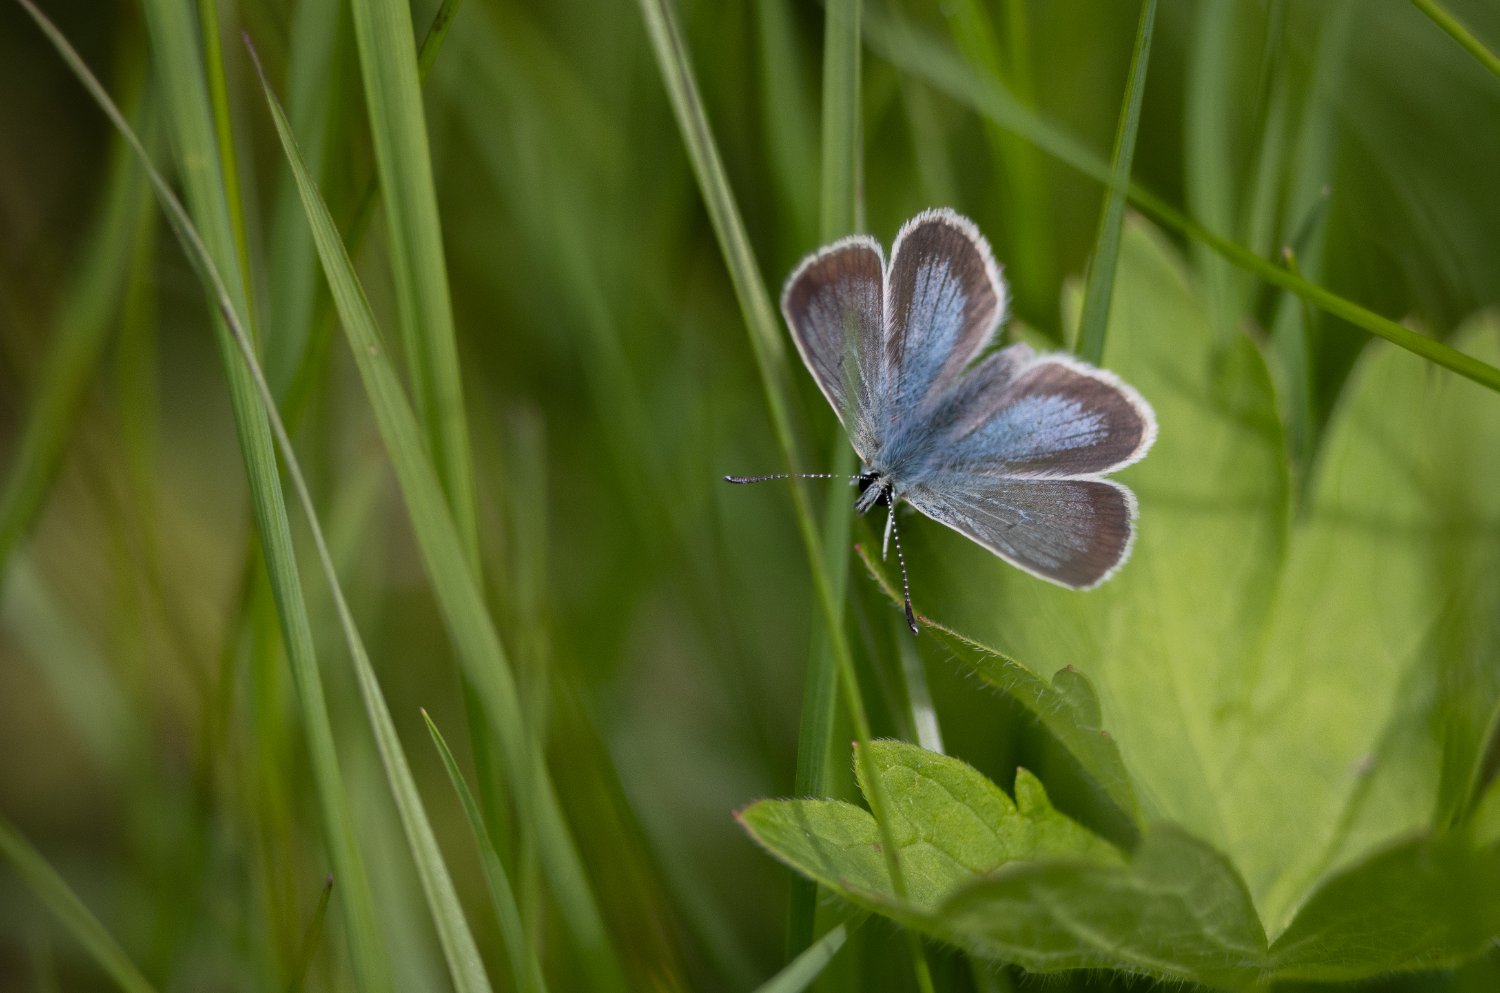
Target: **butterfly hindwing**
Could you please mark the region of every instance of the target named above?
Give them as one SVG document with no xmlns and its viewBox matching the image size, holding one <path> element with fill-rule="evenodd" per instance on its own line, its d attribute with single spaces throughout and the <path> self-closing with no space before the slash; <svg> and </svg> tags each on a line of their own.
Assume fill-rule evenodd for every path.
<svg viewBox="0 0 1500 993">
<path fill-rule="evenodd" d="M 1104 581 L 1127 559 L 1132 542 L 1136 504 L 1129 489 L 1106 479 L 1022 479 L 950 472 L 909 488 L 903 497 L 921 512 L 955 530 L 1031 574 L 1068 587 L 1088 589 Z"/>
<path fill-rule="evenodd" d="M 982 363 L 963 378 L 979 377 L 976 383 L 965 382 L 953 392 L 962 394 L 955 402 L 961 409 L 946 416 L 952 426 L 941 440 L 945 459 L 953 466 L 993 475 L 1059 477 L 1094 475 L 1114 471 L 1141 459 L 1155 440 L 1156 424 L 1153 412 L 1137 392 L 1111 374 L 1064 355 L 1045 355 L 1008 374 L 999 386 L 985 388 L 986 369 Z"/>
</svg>

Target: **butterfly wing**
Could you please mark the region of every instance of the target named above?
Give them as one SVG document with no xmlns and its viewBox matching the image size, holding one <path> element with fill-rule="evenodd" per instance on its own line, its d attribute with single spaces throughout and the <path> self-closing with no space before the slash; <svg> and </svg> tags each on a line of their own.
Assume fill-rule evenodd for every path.
<svg viewBox="0 0 1500 993">
<path fill-rule="evenodd" d="M 972 222 L 948 209 L 925 211 L 904 225 L 894 244 L 886 289 L 885 380 L 892 409 L 907 412 L 921 409 L 930 397 L 941 396 L 992 339 L 1006 311 L 1008 294 L 989 246 Z"/>
<path fill-rule="evenodd" d="M 1063 355 L 1036 356 L 1021 345 L 994 353 L 963 376 L 935 403 L 930 427 L 934 456 L 899 495 L 925 514 L 967 536 L 1027 572 L 1065 586 L 1088 589 L 1106 580 L 1125 560 L 1132 545 L 1136 502 L 1127 487 L 1098 477 L 1142 458 L 1157 435 L 1154 412 L 1139 394 L 1111 374 Z"/>
<path fill-rule="evenodd" d="M 884 263 L 880 244 L 870 237 L 854 236 L 835 243 L 805 259 L 791 274 L 782 293 L 782 310 L 801 358 L 860 449 L 858 436 L 869 427 L 867 414 L 881 385 L 861 370 L 877 370 L 883 348 L 884 324 Z"/>
<path fill-rule="evenodd" d="M 1136 502 L 1128 488 L 1103 479 L 1026 479 L 954 473 L 909 488 L 902 497 L 929 517 L 961 533 L 1028 573 L 1064 586 L 1087 590 L 1105 581 L 1127 558 L 1132 544 Z"/>
<path fill-rule="evenodd" d="M 1090 476 L 1118 470 L 1142 458 L 1154 442 L 1157 428 L 1153 410 L 1135 390 L 1111 374 L 1065 355 L 1033 357 L 1023 365 L 989 369 L 986 364 L 1012 350 L 1006 349 L 972 369 L 939 405 L 935 425 L 945 466 L 983 475 L 1050 478 Z"/>
</svg>

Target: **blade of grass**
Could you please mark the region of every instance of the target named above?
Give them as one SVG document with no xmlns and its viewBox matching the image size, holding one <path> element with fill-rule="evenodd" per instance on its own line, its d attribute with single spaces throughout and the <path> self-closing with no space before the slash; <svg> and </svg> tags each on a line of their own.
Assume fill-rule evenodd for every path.
<svg viewBox="0 0 1500 993">
<path fill-rule="evenodd" d="M 1190 213 L 1207 229 L 1224 236 L 1233 234 L 1237 210 L 1234 198 L 1236 169 L 1232 154 L 1233 99 L 1239 88 L 1235 59 L 1237 19 L 1241 12 L 1237 4 L 1195 5 L 1183 88 L 1184 110 L 1184 195 Z M 1210 307 L 1211 329 L 1219 346 L 1223 348 L 1235 333 L 1243 281 L 1230 265 L 1200 240 L 1189 246 L 1197 270 L 1202 273 Z"/>
<path fill-rule="evenodd" d="M 794 244 L 806 244 L 814 237 L 811 221 L 820 211 L 814 200 L 816 192 L 806 178 L 818 168 L 817 145 L 809 102 L 804 99 L 802 64 L 799 60 L 789 0 L 768 0 L 755 4 L 760 58 L 759 92 L 764 96 L 760 103 L 764 141 L 775 181 L 778 201 L 788 206 L 785 214 L 792 219 Z"/>
<path fill-rule="evenodd" d="M 546 984 L 534 948 L 527 939 L 522 917 L 511 885 L 476 802 L 449 747 L 427 711 L 423 709 L 421 713 L 466 816 L 481 858 L 481 865 L 510 963 L 514 989 L 529 991 L 546 991 Z"/>
<path fill-rule="evenodd" d="M 457 988 L 468 993 L 488 993 L 490 988 L 480 958 L 444 864 L 371 665 L 345 599 L 293 446 L 275 407 L 273 395 L 261 371 L 230 286 L 225 282 L 209 249 L 159 173 L 142 158 L 174 230 L 214 298 L 234 347 L 238 350 L 281 451 L 290 479 L 307 516 L 309 528 L 346 638 L 364 702 L 403 825 Z M 133 147 L 144 151 L 134 135 L 124 130 Z M 123 129 L 123 120 L 110 104 L 110 115 Z M 96 96 L 107 102 L 101 90 Z"/>
<path fill-rule="evenodd" d="M 1053 290 L 1047 284 L 1052 255 L 1053 228 L 1045 214 L 1047 202 L 1032 148 L 987 120 L 984 130 L 991 157 L 1007 181 L 1000 183 L 1006 216 L 1009 220 L 1011 262 L 1006 272 L 1018 299 L 1032 300 Z M 979 71 L 1008 86 L 1024 104 L 1033 105 L 1028 43 L 1029 28 L 1024 0 L 1012 0 L 1006 6 L 1006 43 L 1004 53 L 987 5 L 977 0 L 958 0 L 949 19 L 951 37 L 963 57 Z"/>
<path fill-rule="evenodd" d="M 777 439 L 790 472 L 801 463 L 790 419 L 784 345 L 777 331 L 773 308 L 761 278 L 707 122 L 682 38 L 668 0 L 641 0 L 641 8 L 658 64 L 747 325 Z M 794 478 L 791 482 L 795 514 L 838 667 L 840 686 L 859 742 L 868 745 L 871 727 L 860 693 L 852 657 L 833 597 L 833 584 L 824 567 L 823 553 L 804 486 Z M 857 760 L 863 765 L 872 807 L 881 823 L 882 853 L 895 893 L 904 895 L 907 887 L 885 812 L 890 809 L 869 747 L 857 748 Z M 931 986 L 924 972 L 925 959 L 916 958 L 919 985 Z"/>
<path fill-rule="evenodd" d="M 862 914 L 850 920 L 837 924 L 804 950 L 768 981 L 756 988 L 755 993 L 799 993 L 813 984 L 823 972 L 827 965 L 844 946 L 850 936 L 869 918 Z"/>
<path fill-rule="evenodd" d="M 308 366 L 314 364 L 320 373 L 332 337 L 331 304 L 319 298 L 319 268 L 294 181 L 288 175 L 274 185 L 265 256 L 268 309 L 267 332 L 263 347 L 263 364 L 277 394 L 283 414 L 295 427 L 305 406 Z M 289 51 L 285 77 L 289 116 L 298 133 L 308 139 L 305 150 L 314 175 L 323 176 L 329 147 L 336 147 L 336 132 L 346 124 L 336 110 L 342 106 L 339 65 L 343 5 L 335 3 L 298 3 L 287 34 L 295 42 Z M 293 397 L 293 383 L 299 386 Z"/>
<path fill-rule="evenodd" d="M 420 54 L 415 51 L 410 6 L 407 0 L 368 0 L 352 4 L 359 59 L 385 214 L 404 350 L 420 422 L 427 436 L 430 456 L 468 556 L 469 569 L 483 588 L 472 451 L 463 401 L 463 389 L 431 158 L 420 88 L 457 14 L 461 0 L 445 0 L 427 29 Z M 490 819 L 498 818 L 501 806 L 487 758 L 496 750 L 489 729 L 477 718 L 481 709 L 472 680 L 461 676 L 461 688 L 471 717 L 468 728 L 474 754 L 480 756 L 481 794 Z"/>
<path fill-rule="evenodd" d="M 365 0 L 352 4 L 359 59 L 389 234 L 389 244 L 405 354 L 418 410 L 434 463 L 467 553 L 469 568 L 476 577 L 481 576 L 473 473 L 452 310 L 410 12 L 407 0 Z M 446 32 L 453 8 L 439 21 L 438 39 Z"/>
<path fill-rule="evenodd" d="M 1251 250 L 1263 255 L 1272 251 L 1278 212 L 1288 171 L 1284 166 L 1287 150 L 1289 106 L 1293 89 L 1288 72 L 1284 69 L 1285 0 L 1271 0 L 1265 11 L 1265 36 L 1259 61 L 1255 121 L 1251 131 L 1255 151 L 1248 173 L 1250 190 L 1243 206 L 1241 226 L 1244 241 Z"/>
<path fill-rule="evenodd" d="M 236 270 L 244 283 L 243 296 L 247 328 L 257 328 L 260 322 L 256 318 L 249 249 L 238 160 L 233 139 L 231 114 L 219 26 L 217 0 L 196 0 L 204 57 L 204 77 L 207 83 L 212 110 L 214 133 L 221 168 L 224 198 L 229 210 L 237 263 Z"/>
<path fill-rule="evenodd" d="M 820 237 L 826 242 L 859 229 L 862 131 L 860 117 L 861 0 L 829 0 L 825 8 L 825 36 L 822 89 L 821 187 Z"/>
<path fill-rule="evenodd" d="M 820 240 L 825 244 L 861 228 L 861 168 L 862 130 L 860 116 L 861 0 L 835 0 L 826 6 L 822 101 Z M 805 675 L 794 784 L 798 796 L 827 796 L 827 772 L 834 761 L 837 667 L 830 631 L 821 625 L 816 628 Z M 822 529 L 823 566 L 829 576 L 834 615 L 829 623 L 843 624 L 849 565 L 847 546 L 853 507 L 844 490 L 831 487 L 824 506 Z M 786 954 L 788 961 L 810 945 L 816 930 L 818 885 L 814 881 L 793 873 L 788 895 Z M 855 470 L 854 454 L 838 430 L 833 441 L 837 455 L 831 471 L 835 477 L 852 475 Z"/>
<path fill-rule="evenodd" d="M 889 62 L 1029 140 L 1060 161 L 1107 186 L 1114 185 L 1108 164 L 1073 136 L 1021 105 L 1004 87 L 980 77 L 940 45 L 890 18 L 867 18 L 867 41 Z M 1203 243 L 1230 262 L 1375 336 L 1380 337 L 1500 393 L 1500 369 L 1417 332 L 1290 272 L 1233 241 L 1208 230 L 1180 210 L 1135 183 L 1128 188 L 1129 199 L 1148 214 L 1191 239 Z"/>
<path fill-rule="evenodd" d="M 1457 18 L 1448 11 L 1436 0 L 1410 0 L 1413 4 L 1473 56 L 1493 74 L 1500 76 L 1500 57 L 1479 39 Z"/>
<path fill-rule="evenodd" d="M 251 492 L 251 500 L 301 708 L 329 855 L 347 898 L 342 903 L 354 967 L 361 990 L 377 992 L 389 989 L 389 974 L 376 932 L 373 902 L 355 836 L 313 648 L 313 639 L 294 553 L 268 423 L 248 370 L 239 360 L 231 331 L 222 312 L 213 325 L 229 383 L 231 404 Z M 164 0 L 152 0 L 145 7 L 182 179 L 203 229 L 204 256 L 234 271 L 237 261 L 228 206 L 225 202 L 210 109 L 189 12 Z M 145 149 L 95 77 L 49 19 L 28 0 L 19 1 L 140 159 L 164 205 L 178 203 L 165 182 L 153 168 Z M 169 208 L 166 214 L 180 238 L 197 234 L 181 227 L 186 215 L 179 206 L 177 215 Z M 239 278 L 225 289 L 228 301 L 243 303 L 245 280 Z M 201 261 L 191 251 L 188 258 L 196 266 Z"/>
<path fill-rule="evenodd" d="M 149 215 L 151 201 L 145 192 L 146 181 L 124 141 L 112 145 L 104 198 L 96 215 L 99 219 L 68 291 L 64 293 L 50 338 L 54 342 L 44 364 L 0 494 L 0 577 L 5 575 L 10 554 L 28 531 L 42 505 L 60 463 L 84 394 L 117 316 L 116 307 L 130 267 L 131 254 L 143 218 Z M 145 90 L 144 64 L 124 69 L 130 112 L 147 146 L 156 149 L 160 140 L 159 116 Z"/>
<path fill-rule="evenodd" d="M 1087 279 L 1080 325 L 1078 355 L 1095 366 L 1102 363 L 1111 297 L 1118 256 L 1123 217 L 1144 93 L 1157 5 L 1157 0 L 1143 2 L 1130 68 L 1125 98 L 1116 135 L 1111 173 L 1112 183 L 1107 189 L 1092 261 Z"/>
<path fill-rule="evenodd" d="M 299 993 L 303 988 L 314 956 L 322 940 L 327 909 L 332 893 L 334 882 L 333 877 L 329 876 L 320 890 L 317 904 L 304 932 L 287 989 L 287 993 Z"/>
<path fill-rule="evenodd" d="M 534 819 L 543 865 L 596 989 L 624 989 L 623 971 L 610 941 L 545 764 L 528 736 L 512 669 L 468 563 L 470 558 L 424 446 L 421 430 L 383 346 L 371 309 L 327 208 L 305 168 L 293 134 L 268 82 L 261 82 L 289 164 L 295 174 L 337 309 L 394 469 L 440 610 L 444 615 L 460 661 L 484 705 L 520 809 Z"/>
<path fill-rule="evenodd" d="M 299 5 L 293 37 L 300 37 L 290 81 L 290 115 L 295 135 L 312 135 L 312 144 L 304 144 L 313 175 L 319 174 L 330 132 L 340 121 L 331 119 L 325 128 L 304 121 L 320 108 L 323 115 L 333 115 L 327 104 L 326 68 L 338 50 L 339 5 Z M 296 423 L 315 383 L 320 380 L 333 338 L 333 303 L 311 311 L 318 270 L 312 264 L 312 237 L 304 233 L 302 242 L 292 242 L 306 247 L 306 254 L 281 264 L 282 284 L 302 288 L 305 299 L 294 291 L 289 294 L 292 315 L 309 315 L 294 325 L 310 329 L 298 347 L 292 348 L 287 373 L 273 380 L 287 397 L 288 421 Z M 359 255 L 379 198 L 378 177 L 371 175 L 353 201 L 354 207 L 342 228 L 351 255 Z M 433 17 L 416 58 L 420 76 L 425 84 L 463 0 L 445 0 Z M 288 177 L 285 198 L 278 198 L 278 223 L 285 219 L 307 233 L 296 179 Z M 282 237 L 290 237 L 290 232 L 278 227 Z M 278 326 L 278 332 L 287 333 L 287 327 Z M 315 107 L 308 111 L 309 101 L 315 102 Z"/>
<path fill-rule="evenodd" d="M 21 879 L 98 964 L 120 989 L 129 993 L 155 993 L 155 989 L 126 954 L 116 941 L 64 880 L 26 840 L 4 816 L 0 814 L 0 855 L 10 862 Z"/>
<path fill-rule="evenodd" d="M 420 44 L 417 55 L 418 83 L 425 82 L 435 62 L 450 29 L 464 0 L 444 0 L 429 25 Z"/>
</svg>

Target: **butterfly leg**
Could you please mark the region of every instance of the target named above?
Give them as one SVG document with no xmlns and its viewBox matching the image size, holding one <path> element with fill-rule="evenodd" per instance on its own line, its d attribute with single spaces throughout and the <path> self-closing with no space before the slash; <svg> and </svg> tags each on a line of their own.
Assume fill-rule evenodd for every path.
<svg viewBox="0 0 1500 993">
<path fill-rule="evenodd" d="M 888 557 L 889 546 L 894 524 L 894 504 L 888 504 L 888 515 L 884 535 L 882 549 L 882 562 Z"/>
</svg>

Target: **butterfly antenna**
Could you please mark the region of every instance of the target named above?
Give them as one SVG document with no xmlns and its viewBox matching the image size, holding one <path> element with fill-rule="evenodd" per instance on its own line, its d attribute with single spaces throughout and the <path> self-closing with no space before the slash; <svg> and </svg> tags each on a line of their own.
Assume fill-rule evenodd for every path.
<svg viewBox="0 0 1500 993">
<path fill-rule="evenodd" d="M 895 502 L 888 499 L 888 506 L 889 510 L 887 528 L 888 534 L 894 537 L 895 543 L 902 579 L 905 614 L 908 626 L 914 635 L 920 632 L 916 621 L 910 595 L 908 577 L 902 547 L 899 536 L 899 530 L 895 524 Z"/>
<path fill-rule="evenodd" d="M 725 481 L 735 484 L 748 484 L 776 480 L 782 480 L 795 478 L 810 479 L 842 479 L 847 478 L 837 474 L 823 473 L 778 473 L 772 474 L 749 476 L 727 475 L 723 477 Z M 862 477 L 856 476 L 848 477 L 851 482 L 856 482 Z"/>
</svg>

